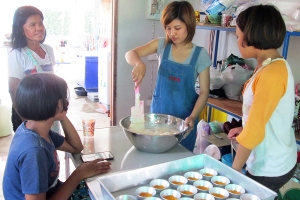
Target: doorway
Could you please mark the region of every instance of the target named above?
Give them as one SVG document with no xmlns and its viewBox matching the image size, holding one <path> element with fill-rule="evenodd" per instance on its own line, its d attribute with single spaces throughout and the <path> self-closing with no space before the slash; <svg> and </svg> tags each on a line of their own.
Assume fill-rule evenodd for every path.
<svg viewBox="0 0 300 200">
<path fill-rule="evenodd" d="M 110 0 L 54 0 L 50 1 L 30 0 L 11 0 L 7 5 L 0 7 L 0 17 L 5 20 L 0 32 L 3 36 L 11 33 L 11 23 L 12 25 L 14 11 L 19 7 L 25 5 L 31 5 L 40 9 L 44 16 L 44 21 L 47 31 L 47 35 L 45 43 L 50 45 L 54 49 L 56 62 L 58 63 L 58 68 L 62 68 L 68 64 L 75 64 L 78 56 L 84 52 L 97 52 L 106 49 L 110 52 L 113 52 L 114 48 L 112 35 L 114 27 L 113 26 L 113 3 L 116 4 L 116 1 Z M 104 85 L 108 86 L 109 94 L 108 100 L 110 109 L 108 110 L 111 121 L 110 120 L 110 125 L 115 125 L 113 103 L 113 90 L 114 86 L 113 79 L 114 75 L 112 69 L 114 65 L 115 56 L 111 53 L 110 58 L 110 65 L 109 72 L 106 76 L 107 83 Z M 3 38 L 3 43 L 8 42 L 4 36 Z M 71 77 L 75 73 L 70 73 Z"/>
</svg>

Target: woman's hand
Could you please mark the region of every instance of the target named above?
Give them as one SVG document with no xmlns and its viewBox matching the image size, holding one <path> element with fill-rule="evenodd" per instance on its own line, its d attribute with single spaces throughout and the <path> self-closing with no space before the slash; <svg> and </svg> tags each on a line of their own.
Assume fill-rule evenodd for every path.
<svg viewBox="0 0 300 200">
<path fill-rule="evenodd" d="M 193 129 L 194 127 L 194 122 L 196 120 L 192 117 L 190 116 L 186 118 L 185 121 L 185 125 L 189 127 L 189 129 Z"/>
<path fill-rule="evenodd" d="M 96 160 L 84 163 L 83 163 L 75 169 L 76 173 L 79 175 L 81 180 L 87 178 L 91 177 L 98 174 L 106 173 L 111 169 L 110 167 L 111 163 L 103 159 L 96 159 Z"/>
<path fill-rule="evenodd" d="M 132 73 L 131 72 L 133 82 L 135 82 L 135 84 L 134 89 L 135 89 L 139 86 L 143 79 L 145 75 L 146 71 L 146 67 L 144 63 L 144 62 L 141 61 L 133 68 Z"/>
<path fill-rule="evenodd" d="M 186 118 L 185 121 L 185 126 L 189 127 L 188 128 L 187 132 L 184 137 L 183 139 L 185 139 L 190 133 L 194 128 L 194 123 L 195 119 L 192 117 L 190 116 Z"/>
<path fill-rule="evenodd" d="M 243 128 L 244 127 L 237 127 L 235 128 L 234 128 L 230 130 L 227 137 L 228 137 L 228 139 L 236 141 L 236 137 L 242 132 Z"/>
</svg>

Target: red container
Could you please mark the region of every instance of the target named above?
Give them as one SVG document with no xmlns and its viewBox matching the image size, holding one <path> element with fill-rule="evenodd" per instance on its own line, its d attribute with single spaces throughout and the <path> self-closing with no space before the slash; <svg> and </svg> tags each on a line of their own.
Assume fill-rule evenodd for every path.
<svg viewBox="0 0 300 200">
<path fill-rule="evenodd" d="M 297 153 L 297 163 L 300 163 L 300 151 L 298 152 Z"/>
</svg>

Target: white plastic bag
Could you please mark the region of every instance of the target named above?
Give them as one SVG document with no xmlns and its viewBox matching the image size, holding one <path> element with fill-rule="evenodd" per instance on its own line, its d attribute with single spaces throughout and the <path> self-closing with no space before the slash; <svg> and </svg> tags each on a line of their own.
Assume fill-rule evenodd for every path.
<svg viewBox="0 0 300 200">
<path fill-rule="evenodd" d="M 222 73 L 222 75 L 226 83 L 235 84 L 243 84 L 250 78 L 253 73 L 253 71 L 252 70 L 248 70 L 244 68 L 239 65 L 230 65 L 232 66 L 228 66 Z"/>
<path fill-rule="evenodd" d="M 232 65 L 228 67 L 222 72 L 222 75 L 225 81 L 225 83 L 222 87 L 222 88 L 224 91 L 227 98 L 235 100 L 239 100 L 240 98 L 241 90 L 244 83 L 252 76 L 253 72 L 252 70 L 248 70 L 238 65 Z"/>
<path fill-rule="evenodd" d="M 210 143 L 202 137 L 210 134 L 210 127 L 208 123 L 206 121 L 202 120 L 198 122 L 197 127 L 197 137 L 196 139 L 194 148 L 193 153 L 196 154 L 201 154 L 203 153 L 205 149 Z"/>
<path fill-rule="evenodd" d="M 210 90 L 219 89 L 225 84 L 225 80 L 224 80 L 221 72 L 217 69 L 213 67 L 211 67 L 210 70 Z"/>
<path fill-rule="evenodd" d="M 236 100 L 240 100 L 240 97 L 242 85 L 240 84 L 224 84 L 222 88 L 223 88 L 224 91 L 227 98 L 229 99 Z"/>
</svg>

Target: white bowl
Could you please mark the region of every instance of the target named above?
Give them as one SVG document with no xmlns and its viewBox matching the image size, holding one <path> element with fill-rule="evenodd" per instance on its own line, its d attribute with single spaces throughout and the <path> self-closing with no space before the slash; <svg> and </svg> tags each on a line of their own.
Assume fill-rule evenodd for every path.
<svg viewBox="0 0 300 200">
<path fill-rule="evenodd" d="M 191 184 L 195 183 L 194 182 L 202 179 L 202 175 L 198 172 L 190 171 L 191 172 L 187 172 L 184 174 L 184 178 L 185 176 L 188 180 L 188 183 Z"/>
<path fill-rule="evenodd" d="M 182 196 L 181 195 L 180 192 L 174 189 L 168 189 L 161 191 L 160 196 L 163 200 L 167 200 L 167 199 L 163 197 L 167 196 L 172 196 L 178 199 Z"/>
<path fill-rule="evenodd" d="M 194 185 L 198 190 L 200 192 L 204 193 L 208 193 L 209 189 L 213 187 L 212 183 L 208 181 L 204 180 L 198 180 L 200 181 L 196 181 L 193 183 L 193 187 Z"/>
<path fill-rule="evenodd" d="M 193 198 L 187 197 L 182 197 L 177 200 L 195 200 Z"/>
<path fill-rule="evenodd" d="M 219 187 L 226 188 L 224 187 L 230 183 L 230 181 L 227 177 L 223 176 L 215 176 L 211 178 L 211 181 L 215 188 L 216 187 Z"/>
<path fill-rule="evenodd" d="M 245 189 L 241 186 L 236 184 L 229 184 L 225 186 L 225 188 L 229 193 L 229 197 L 235 198 L 239 199 L 241 195 L 245 193 Z"/>
<path fill-rule="evenodd" d="M 155 188 L 156 191 L 159 192 L 163 190 L 168 188 L 170 184 L 167 180 L 161 179 L 155 179 L 151 181 L 150 184 L 151 187 Z"/>
<path fill-rule="evenodd" d="M 196 187 L 191 185 L 185 184 L 186 185 L 181 185 L 177 188 L 177 192 L 178 190 L 181 194 L 181 196 L 186 197 L 192 197 L 197 193 L 197 189 Z"/>
<path fill-rule="evenodd" d="M 261 200 L 259 197 L 253 194 L 252 194 L 244 193 L 246 194 L 242 194 L 240 197 L 240 200 Z"/>
<path fill-rule="evenodd" d="M 204 200 L 202 199 L 209 200 L 215 200 L 214 196 L 210 194 L 206 193 L 196 193 L 198 194 L 194 195 L 194 199 L 197 200 Z"/>
<path fill-rule="evenodd" d="M 117 197 L 116 196 L 116 200 L 137 200 L 135 196 L 134 198 L 134 196 L 125 194 L 126 195 L 121 195 Z"/>
<path fill-rule="evenodd" d="M 214 176 L 218 175 L 218 172 L 215 170 L 211 168 L 204 168 L 199 171 L 201 175 L 202 175 L 204 180 L 209 180 Z"/>
<path fill-rule="evenodd" d="M 188 181 L 187 178 L 183 177 L 185 176 L 178 175 L 174 175 L 170 177 L 169 178 L 168 180 L 172 188 L 178 189 L 176 188 L 181 185 L 187 184 Z"/>
<path fill-rule="evenodd" d="M 144 186 L 137 188 L 135 192 L 136 195 L 139 200 L 143 200 L 148 197 L 152 197 L 156 195 L 156 190 L 152 187 L 147 186 Z M 143 194 L 148 194 L 152 196 L 142 195 Z"/>
<path fill-rule="evenodd" d="M 223 188 L 218 187 L 214 187 L 209 189 L 209 193 L 213 195 L 216 200 L 221 200 L 225 199 L 229 197 L 229 192 Z M 222 197 L 220 196 L 218 195 L 222 195 Z"/>
</svg>

